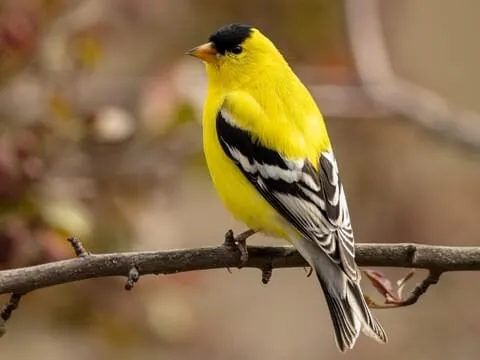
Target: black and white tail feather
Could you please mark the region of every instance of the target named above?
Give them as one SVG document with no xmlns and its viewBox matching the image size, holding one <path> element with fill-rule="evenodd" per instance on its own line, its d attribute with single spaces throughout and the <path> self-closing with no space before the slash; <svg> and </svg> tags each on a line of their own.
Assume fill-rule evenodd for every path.
<svg viewBox="0 0 480 360">
<path fill-rule="evenodd" d="M 350 349 L 354 346 L 357 339 L 361 331 L 370 337 L 384 344 L 387 340 L 385 332 L 381 326 L 371 313 L 364 299 L 363 294 L 359 285 L 359 279 L 354 280 L 350 278 L 333 262 L 324 254 L 322 250 L 303 237 L 299 237 L 294 243 L 297 248 L 315 270 L 324 293 L 326 302 L 329 309 L 334 328 L 336 341 L 339 349 L 343 351 Z"/>
<path fill-rule="evenodd" d="M 386 343 L 387 337 L 384 330 L 371 313 L 365 301 L 359 284 L 360 275 L 355 262 L 353 233 L 344 192 L 339 176 L 336 161 L 331 151 L 322 152 L 319 157 L 319 165 L 314 167 L 306 159 L 289 159 L 275 151 L 260 144 L 249 132 L 238 127 L 233 116 L 223 107 L 217 114 L 216 127 L 219 141 L 226 155 L 235 163 L 245 176 L 259 192 L 295 230 L 290 239 L 301 254 L 315 270 L 323 290 L 333 323 L 337 343 L 340 350 L 345 351 L 353 347 L 361 331 L 379 342 Z"/>
</svg>

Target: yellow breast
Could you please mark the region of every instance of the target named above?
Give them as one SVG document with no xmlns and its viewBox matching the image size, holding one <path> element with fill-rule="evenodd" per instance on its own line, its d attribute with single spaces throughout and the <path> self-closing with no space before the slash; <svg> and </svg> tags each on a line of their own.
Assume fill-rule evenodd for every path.
<svg viewBox="0 0 480 360">
<path fill-rule="evenodd" d="M 216 131 L 216 114 L 220 104 L 220 100 L 217 102 L 207 100 L 207 105 L 205 108 L 203 126 L 203 136 L 204 150 L 209 171 L 214 185 L 223 203 L 236 219 L 246 224 L 249 228 L 275 236 L 285 238 L 287 237 L 283 224 L 284 222 L 277 213 L 264 198 L 260 195 L 252 184 L 247 180 L 243 174 L 224 152 L 219 142 Z"/>
</svg>

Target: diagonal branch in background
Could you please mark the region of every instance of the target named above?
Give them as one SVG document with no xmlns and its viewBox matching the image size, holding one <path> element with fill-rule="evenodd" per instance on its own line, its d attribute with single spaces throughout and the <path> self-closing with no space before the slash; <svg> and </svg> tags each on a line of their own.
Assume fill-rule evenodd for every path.
<svg viewBox="0 0 480 360">
<path fill-rule="evenodd" d="M 41 288 L 93 278 L 117 276 L 127 277 L 134 266 L 139 276 L 149 274 L 169 274 L 189 271 L 235 267 L 240 264 L 240 254 L 229 246 L 219 246 L 191 249 L 145 252 L 116 253 L 108 254 L 95 254 L 23 268 L 0 271 L 0 294 L 13 293 L 24 293 Z M 454 247 L 411 244 L 359 244 L 356 248 L 358 266 L 377 267 L 390 267 L 419 268 L 442 272 L 453 271 L 480 270 L 480 247 Z M 259 269 L 263 271 L 273 268 L 306 267 L 306 262 L 292 246 L 248 246 L 249 257 L 244 267 Z"/>
<path fill-rule="evenodd" d="M 350 39 L 351 48 L 358 75 L 368 96 L 374 101 L 390 111 L 400 114 L 429 130 L 455 142 L 480 150 L 480 114 L 455 106 L 433 92 L 399 77 L 395 75 L 386 47 L 382 29 L 380 10 L 380 0 L 345 0 L 345 8 L 348 34 Z"/>
</svg>

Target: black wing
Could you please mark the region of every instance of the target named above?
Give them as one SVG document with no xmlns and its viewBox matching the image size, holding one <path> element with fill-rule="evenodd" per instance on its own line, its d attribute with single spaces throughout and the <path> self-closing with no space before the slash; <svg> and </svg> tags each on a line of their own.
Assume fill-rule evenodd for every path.
<svg viewBox="0 0 480 360">
<path fill-rule="evenodd" d="M 237 127 L 234 119 L 226 110 L 222 109 L 217 113 L 216 126 L 218 139 L 225 153 L 238 167 L 247 178 L 273 207 L 304 236 L 318 246 L 336 263 L 340 265 L 348 276 L 355 281 L 359 277 L 354 258 L 354 239 L 344 191 L 339 178 L 337 166 L 332 152 L 324 152 L 320 154 L 318 172 L 306 159 L 289 159 L 275 151 L 264 146 L 254 139 L 251 133 Z"/>
</svg>

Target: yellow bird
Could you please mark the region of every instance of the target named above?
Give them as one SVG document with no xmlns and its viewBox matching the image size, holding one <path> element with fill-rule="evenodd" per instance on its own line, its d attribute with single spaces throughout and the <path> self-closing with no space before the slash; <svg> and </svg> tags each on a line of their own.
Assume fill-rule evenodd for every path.
<svg viewBox="0 0 480 360">
<path fill-rule="evenodd" d="M 341 352 L 353 347 L 361 331 L 380 342 L 387 342 L 385 331 L 371 313 L 365 301 L 359 284 L 361 276 L 355 262 L 354 239 L 344 190 L 340 180 L 337 166 L 323 118 L 311 95 L 289 66 L 274 44 L 257 29 L 244 24 L 231 24 L 220 28 L 211 35 L 208 42 L 189 51 L 188 54 L 199 58 L 205 63 L 208 80 L 208 89 L 203 117 L 203 136 L 205 156 L 214 185 L 221 199 L 234 216 L 250 228 L 291 242 L 315 271 L 324 293 L 333 324 L 337 345 Z"/>
</svg>

